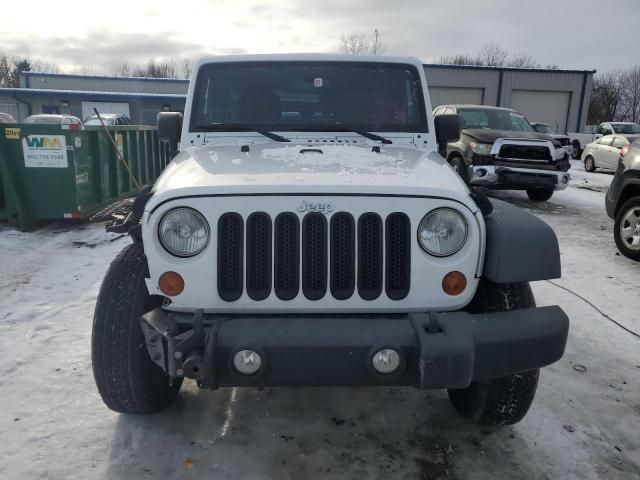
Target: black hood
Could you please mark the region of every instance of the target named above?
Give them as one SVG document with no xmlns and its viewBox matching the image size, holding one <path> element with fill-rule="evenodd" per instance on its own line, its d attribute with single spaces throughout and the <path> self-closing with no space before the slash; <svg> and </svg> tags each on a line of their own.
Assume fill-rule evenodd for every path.
<svg viewBox="0 0 640 480">
<path fill-rule="evenodd" d="M 560 146 L 559 142 L 553 139 L 550 135 L 537 132 L 530 132 L 509 130 L 487 129 L 463 129 L 462 133 L 472 138 L 481 143 L 492 143 L 499 138 L 520 138 L 533 139 L 548 140 L 552 142 L 556 147 Z"/>
</svg>

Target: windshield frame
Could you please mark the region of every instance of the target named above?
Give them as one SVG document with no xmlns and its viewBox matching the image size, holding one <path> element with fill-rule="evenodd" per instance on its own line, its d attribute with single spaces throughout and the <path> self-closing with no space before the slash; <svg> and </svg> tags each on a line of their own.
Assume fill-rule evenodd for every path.
<svg viewBox="0 0 640 480">
<path fill-rule="evenodd" d="M 219 129 L 214 125 L 198 125 L 197 112 L 198 106 L 204 99 L 204 91 L 201 87 L 208 72 L 229 67 L 265 67 L 272 66 L 318 67 L 329 66 L 333 67 L 386 68 L 393 68 L 409 70 L 415 75 L 416 85 L 416 107 L 418 115 L 418 123 L 403 125 L 397 125 L 392 128 L 370 128 L 375 126 L 370 124 L 347 125 L 363 131 L 386 133 L 405 133 L 409 134 L 424 133 L 429 133 L 428 119 L 422 77 L 415 65 L 408 63 L 361 61 L 356 62 L 339 60 L 322 61 L 296 60 L 284 61 L 278 60 L 270 61 L 242 61 L 211 63 L 203 65 L 198 71 L 193 92 L 189 123 L 189 132 L 196 133 L 224 133 L 233 132 L 233 129 L 225 129 L 224 124 L 220 124 Z M 275 132 L 281 132 L 302 133 L 319 132 L 346 133 L 345 124 L 301 124 L 280 122 L 279 124 L 259 124 L 260 129 Z"/>
</svg>

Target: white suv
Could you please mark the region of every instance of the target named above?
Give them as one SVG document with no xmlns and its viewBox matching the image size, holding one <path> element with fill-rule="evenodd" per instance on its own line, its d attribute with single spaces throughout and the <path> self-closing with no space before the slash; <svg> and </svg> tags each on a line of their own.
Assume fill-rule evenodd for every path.
<svg viewBox="0 0 640 480">
<path fill-rule="evenodd" d="M 441 115 L 434 124 L 423 67 L 416 59 L 325 55 L 268 55 L 203 58 L 196 63 L 184 114 L 160 113 L 159 136 L 181 150 L 151 189 L 141 192 L 127 221 L 110 229 L 129 232 L 134 241 L 116 259 L 107 273 L 96 306 L 93 336 L 93 369 L 98 388 L 107 406 L 118 412 L 145 413 L 160 410 L 174 401 L 184 377 L 195 379 L 202 387 L 257 386 L 394 385 L 448 389 L 454 405 L 466 418 L 479 423 L 512 424 L 524 417 L 534 396 L 540 368 L 558 360 L 564 352 L 569 320 L 559 307 L 536 307 L 528 282 L 560 276 L 558 241 L 549 226 L 524 211 L 470 190 L 442 157 L 449 141 L 460 136 L 457 115 Z"/>
</svg>

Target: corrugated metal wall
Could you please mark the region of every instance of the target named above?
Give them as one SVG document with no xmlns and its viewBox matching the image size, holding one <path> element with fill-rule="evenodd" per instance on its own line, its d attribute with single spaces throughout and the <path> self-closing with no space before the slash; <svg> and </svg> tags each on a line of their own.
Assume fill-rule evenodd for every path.
<svg viewBox="0 0 640 480">
<path fill-rule="evenodd" d="M 556 71 L 527 69 L 525 70 L 475 67 L 431 65 L 424 65 L 425 73 L 429 87 L 434 89 L 434 97 L 443 96 L 441 92 L 435 93 L 440 88 L 450 88 L 448 97 L 455 96 L 455 88 L 483 88 L 483 104 L 495 106 L 512 107 L 512 98 L 515 91 L 540 92 L 540 100 L 551 101 L 552 95 L 545 96 L 544 92 L 561 92 L 569 95 L 570 100 L 567 112 L 558 115 L 557 124 L 566 126 L 566 130 L 576 132 L 583 131 L 585 125 L 590 97 L 593 72 L 589 71 L 572 71 L 560 70 Z M 543 119 L 531 118 L 532 121 L 542 121 Z M 551 117 L 549 123 L 556 123 Z"/>
</svg>

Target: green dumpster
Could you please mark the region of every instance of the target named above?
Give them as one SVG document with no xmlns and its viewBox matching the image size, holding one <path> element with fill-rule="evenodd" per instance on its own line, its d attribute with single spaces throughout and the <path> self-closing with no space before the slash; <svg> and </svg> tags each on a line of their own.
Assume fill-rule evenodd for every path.
<svg viewBox="0 0 640 480">
<path fill-rule="evenodd" d="M 15 124 L 1 124 L 0 129 L 0 217 L 23 229 L 33 228 L 40 221 L 69 218 L 84 219 L 113 202 L 136 193 L 137 187 L 102 127 L 87 127 L 82 130 L 73 131 L 57 125 Z M 141 126 L 107 127 L 117 144 L 117 148 L 128 163 L 138 185 L 152 184 L 170 160 L 168 145 L 159 142 L 156 128 Z"/>
</svg>

